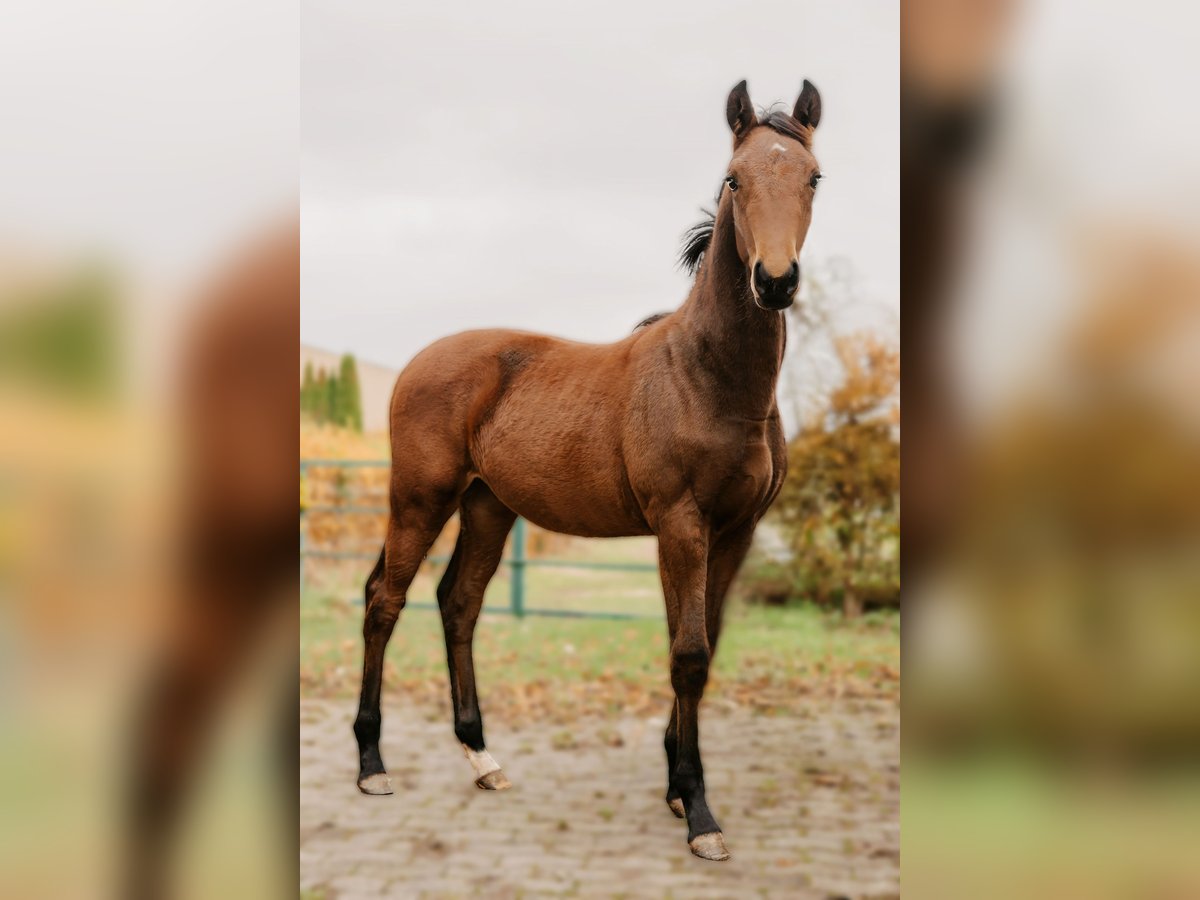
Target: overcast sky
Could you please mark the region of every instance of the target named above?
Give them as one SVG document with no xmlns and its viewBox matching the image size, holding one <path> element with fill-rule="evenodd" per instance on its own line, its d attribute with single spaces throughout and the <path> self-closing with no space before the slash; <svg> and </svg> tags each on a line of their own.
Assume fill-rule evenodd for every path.
<svg viewBox="0 0 1200 900">
<path fill-rule="evenodd" d="M 674 267 L 679 238 L 717 191 L 731 148 L 723 107 L 731 85 L 746 77 L 755 104 L 793 103 L 804 77 L 811 79 L 823 94 L 823 117 L 815 139 L 815 152 L 825 172 L 802 260 L 847 257 L 855 267 L 866 307 L 886 311 L 877 322 L 892 322 L 899 306 L 898 4 L 871 0 L 848 2 L 671 2 L 398 4 L 390 0 L 315 0 L 306 6 L 302 82 L 302 341 L 397 367 L 436 337 L 468 328 L 504 326 L 599 342 L 618 339 L 651 312 L 675 308 L 685 297 L 689 280 Z"/>
</svg>

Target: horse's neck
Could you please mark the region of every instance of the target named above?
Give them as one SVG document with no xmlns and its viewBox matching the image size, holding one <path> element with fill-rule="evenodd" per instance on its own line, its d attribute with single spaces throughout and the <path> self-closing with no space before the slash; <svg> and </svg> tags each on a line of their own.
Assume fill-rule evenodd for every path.
<svg viewBox="0 0 1200 900">
<path fill-rule="evenodd" d="M 756 305 L 751 294 L 746 268 L 737 253 L 732 214 L 727 199 L 719 209 L 713 233 L 680 322 L 690 365 L 707 374 L 716 394 L 714 399 L 724 411 L 756 418 L 765 417 L 773 409 L 786 332 L 784 317 L 781 313 L 763 310 Z"/>
</svg>

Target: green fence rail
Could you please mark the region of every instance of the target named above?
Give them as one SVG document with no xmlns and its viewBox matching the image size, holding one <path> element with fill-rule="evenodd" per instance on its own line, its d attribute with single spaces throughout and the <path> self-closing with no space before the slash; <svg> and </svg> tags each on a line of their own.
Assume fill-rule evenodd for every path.
<svg viewBox="0 0 1200 900">
<path fill-rule="evenodd" d="M 526 606 L 526 577 L 528 568 L 533 567 L 623 571 L 658 571 L 657 565 L 652 563 L 593 562 L 545 558 L 529 558 L 526 552 L 527 522 L 518 516 L 512 532 L 511 552 L 501 560 L 510 570 L 510 603 L 506 609 L 485 608 L 485 611 L 503 611 L 517 617 L 538 616 L 567 618 L 624 619 L 662 618 L 658 615 L 612 612 L 531 608 Z M 304 590 L 306 571 L 306 559 L 363 560 L 377 560 L 380 549 L 343 550 L 311 548 L 308 541 L 307 516 L 313 513 L 340 515 L 379 515 L 388 513 L 387 507 L 351 504 L 307 504 L 300 508 L 300 584 Z M 383 460 L 343 460 L 314 458 L 300 460 L 300 475 L 303 480 L 311 469 L 340 469 L 389 468 L 390 462 Z M 440 564 L 448 561 L 449 557 L 442 555 L 428 556 L 427 561 Z M 437 608 L 435 603 L 409 603 L 405 605 L 412 608 Z"/>
</svg>

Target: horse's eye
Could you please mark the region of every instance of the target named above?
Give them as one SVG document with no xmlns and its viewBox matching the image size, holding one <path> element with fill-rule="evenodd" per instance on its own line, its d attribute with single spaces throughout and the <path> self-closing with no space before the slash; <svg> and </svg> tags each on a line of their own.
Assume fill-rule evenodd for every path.
<svg viewBox="0 0 1200 900">
<path fill-rule="evenodd" d="M 737 180 L 734 176 L 730 175 L 725 179 L 725 183 L 731 192 L 736 192 L 739 186 Z"/>
<path fill-rule="evenodd" d="M 809 183 L 811 188 L 814 190 L 816 189 L 820 180 L 824 177 L 821 172 L 817 172 L 812 175 Z"/>
</svg>

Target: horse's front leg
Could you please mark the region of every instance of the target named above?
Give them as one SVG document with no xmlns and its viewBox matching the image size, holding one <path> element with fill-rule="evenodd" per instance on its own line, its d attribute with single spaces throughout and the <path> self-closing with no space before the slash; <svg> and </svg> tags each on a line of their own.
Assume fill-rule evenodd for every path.
<svg viewBox="0 0 1200 900">
<path fill-rule="evenodd" d="M 676 762 L 671 781 L 672 789 L 682 801 L 688 824 L 688 840 L 693 853 L 705 859 L 724 860 L 729 858 L 720 829 L 706 802 L 698 733 L 698 708 L 707 678 L 711 654 L 706 615 L 706 593 L 709 527 L 693 504 L 680 504 L 660 520 L 658 532 L 660 567 L 671 639 L 670 671 L 677 702 Z"/>
<path fill-rule="evenodd" d="M 708 555 L 707 566 L 705 611 L 710 657 L 715 657 L 720 632 L 725 600 L 731 585 L 750 547 L 755 523 L 750 521 L 722 535 L 714 541 Z M 673 701 L 671 714 L 664 738 L 664 743 L 668 764 L 668 786 L 666 801 L 672 812 L 679 818 L 685 817 L 685 809 L 673 777 L 678 758 L 678 703 Z"/>
</svg>

